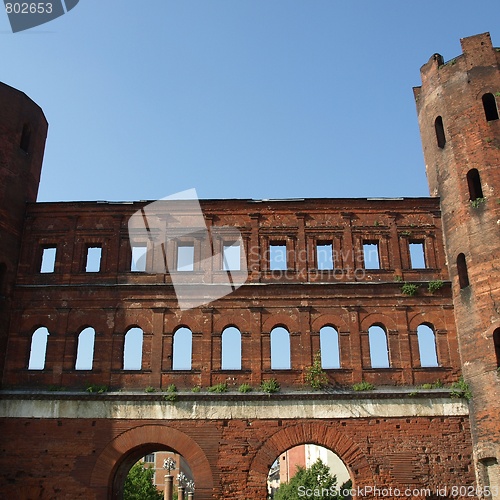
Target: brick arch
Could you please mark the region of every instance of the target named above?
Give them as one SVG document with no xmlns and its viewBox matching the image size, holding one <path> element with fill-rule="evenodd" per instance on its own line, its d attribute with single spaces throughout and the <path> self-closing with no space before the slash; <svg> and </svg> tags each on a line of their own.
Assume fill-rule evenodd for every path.
<svg viewBox="0 0 500 500">
<path fill-rule="evenodd" d="M 337 329 L 338 332 L 349 332 L 349 325 L 341 315 L 331 314 L 322 314 L 315 318 L 312 322 L 311 328 L 313 332 L 319 332 L 322 327 L 328 326 L 332 326 Z"/>
<path fill-rule="evenodd" d="M 295 446 L 309 443 L 319 445 L 329 449 L 339 456 L 347 468 L 354 484 L 374 484 L 372 471 L 364 454 L 356 443 L 348 436 L 324 422 L 305 422 L 292 425 L 281 430 L 272 435 L 261 447 L 252 462 L 248 476 L 248 485 L 258 491 L 259 487 L 265 488 L 269 470 L 273 462 L 285 451 Z"/>
<path fill-rule="evenodd" d="M 212 471 L 208 460 L 202 448 L 190 437 L 177 429 L 164 425 L 141 425 L 128 430 L 118 436 L 109 443 L 97 458 L 91 474 L 90 485 L 94 488 L 104 491 L 108 491 L 108 498 L 115 498 L 111 493 L 116 475 L 124 476 L 128 471 L 131 465 L 143 455 L 142 451 L 148 446 L 155 448 L 160 447 L 175 451 L 184 457 L 193 473 L 198 498 L 211 498 L 213 487 Z M 132 464 L 129 457 L 133 457 Z M 142 452 L 137 455 L 138 449 Z"/>
<path fill-rule="evenodd" d="M 431 327 L 434 331 L 441 330 L 446 330 L 445 324 L 441 315 L 432 313 L 424 312 L 419 312 L 409 318 L 408 325 L 408 329 L 413 332 L 417 330 L 418 326 L 424 324 Z"/>
<path fill-rule="evenodd" d="M 215 320 L 213 327 L 213 333 L 221 333 L 226 328 L 233 326 L 237 328 L 240 332 L 245 333 L 250 331 L 250 323 L 247 319 L 242 316 L 241 312 L 237 313 L 232 312 L 227 314 L 220 314 L 222 315 Z"/>
<path fill-rule="evenodd" d="M 291 318 L 290 314 L 282 313 L 274 315 L 272 313 L 263 323 L 261 332 L 268 333 L 276 327 L 282 327 L 286 329 L 290 333 L 299 331 L 298 321 Z"/>
<path fill-rule="evenodd" d="M 378 313 L 370 313 L 362 318 L 360 322 L 361 326 L 361 331 L 366 333 L 371 326 L 378 325 L 378 326 L 383 325 L 385 328 L 386 332 L 398 330 L 395 321 L 391 317 L 384 314 Z"/>
</svg>

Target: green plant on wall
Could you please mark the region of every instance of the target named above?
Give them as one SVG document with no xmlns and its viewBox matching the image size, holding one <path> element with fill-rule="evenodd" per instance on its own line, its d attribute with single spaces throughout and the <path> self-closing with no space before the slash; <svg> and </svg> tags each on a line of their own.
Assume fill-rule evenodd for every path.
<svg viewBox="0 0 500 500">
<path fill-rule="evenodd" d="M 461 376 L 458 381 L 453 383 L 451 386 L 451 391 L 450 396 L 454 398 L 462 398 L 468 401 L 472 398 L 472 392 L 469 387 L 469 386 Z"/>
<path fill-rule="evenodd" d="M 433 280 L 435 281 L 430 281 L 428 285 L 428 291 L 431 293 L 433 293 L 439 290 L 443 285 L 443 281 L 439 280 Z"/>
<path fill-rule="evenodd" d="M 470 200 L 470 203 L 473 208 L 477 208 L 481 206 L 481 204 L 485 203 L 486 199 L 487 198 L 481 197 L 483 198 L 477 198 L 473 200 Z"/>
<path fill-rule="evenodd" d="M 307 384 L 309 384 L 311 388 L 315 390 L 319 390 L 327 386 L 329 382 L 328 377 L 326 373 L 322 368 L 321 359 L 321 352 L 319 351 L 315 354 L 313 363 L 310 367 L 306 368 L 305 380 Z"/>
<path fill-rule="evenodd" d="M 374 389 L 374 385 L 368 382 L 364 381 L 362 382 L 353 384 L 352 388 L 353 388 L 354 391 L 369 391 Z"/>
<path fill-rule="evenodd" d="M 414 284 L 408 283 L 404 283 L 402 287 L 401 288 L 401 292 L 406 295 L 411 296 L 417 295 L 416 294 L 418 290 L 418 286 Z"/>
<path fill-rule="evenodd" d="M 264 392 L 269 394 L 279 392 L 280 390 L 280 384 L 274 379 L 268 379 L 270 380 L 266 380 L 262 381 L 261 386 L 261 390 Z"/>
</svg>

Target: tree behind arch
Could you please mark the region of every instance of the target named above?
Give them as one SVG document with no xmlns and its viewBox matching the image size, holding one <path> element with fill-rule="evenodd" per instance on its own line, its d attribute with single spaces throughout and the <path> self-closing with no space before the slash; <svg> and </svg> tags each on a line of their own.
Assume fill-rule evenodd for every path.
<svg viewBox="0 0 500 500">
<path fill-rule="evenodd" d="M 132 466 L 125 480 L 123 500 L 163 500 L 163 495 L 156 487 L 153 483 L 154 473 L 154 468 L 145 468 L 143 462 L 138 462 Z"/>
</svg>

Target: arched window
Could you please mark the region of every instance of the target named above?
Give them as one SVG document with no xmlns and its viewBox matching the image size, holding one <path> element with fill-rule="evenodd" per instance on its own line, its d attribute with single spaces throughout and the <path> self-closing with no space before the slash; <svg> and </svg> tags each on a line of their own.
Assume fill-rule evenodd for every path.
<svg viewBox="0 0 500 500">
<path fill-rule="evenodd" d="M 372 368 L 390 368 L 388 345 L 386 331 L 380 326 L 374 325 L 369 328 L 369 336 L 370 358 Z"/>
<path fill-rule="evenodd" d="M 30 355 L 28 366 L 28 370 L 42 370 L 45 368 L 46 354 L 49 333 L 46 327 L 40 327 L 32 335 Z"/>
<path fill-rule="evenodd" d="M 19 145 L 21 149 L 22 150 L 26 153 L 28 153 L 30 143 L 31 135 L 31 130 L 29 125 L 25 124 L 23 127 L 22 131 L 21 138 Z"/>
<path fill-rule="evenodd" d="M 222 359 L 221 366 L 223 370 L 241 370 L 241 333 L 236 327 L 227 327 L 222 334 Z"/>
<path fill-rule="evenodd" d="M 192 360 L 192 333 L 190 329 L 185 327 L 181 327 L 174 333 L 173 340 L 173 349 L 172 370 L 191 370 Z"/>
<path fill-rule="evenodd" d="M 331 369 L 340 368 L 339 336 L 337 330 L 331 326 L 325 326 L 320 329 L 320 339 L 321 361 L 322 369 Z"/>
<path fill-rule="evenodd" d="M 482 189 L 480 177 L 478 170 L 474 168 L 474 169 L 469 170 L 466 177 L 469 191 L 469 197 L 471 201 L 473 201 L 479 198 L 483 198 L 483 194 Z"/>
<path fill-rule="evenodd" d="M 123 368 L 125 370 L 142 370 L 142 357 L 143 335 L 143 330 L 137 327 L 131 327 L 125 335 L 124 347 Z"/>
<path fill-rule="evenodd" d="M 78 337 L 77 355 L 76 359 L 75 368 L 77 370 L 92 370 L 93 363 L 94 349 L 95 331 L 92 327 L 88 327 L 81 331 Z"/>
<path fill-rule="evenodd" d="M 499 115 L 495 97 L 492 93 L 487 93 L 482 96 L 482 100 L 486 119 L 488 121 L 499 120 Z"/>
<path fill-rule="evenodd" d="M 442 149 L 445 146 L 446 142 L 446 138 L 444 129 L 443 120 L 441 116 L 438 116 L 435 120 L 435 130 L 437 142 L 438 147 Z"/>
<path fill-rule="evenodd" d="M 281 370 L 282 369 L 291 369 L 290 344 L 290 334 L 284 327 L 275 327 L 271 332 L 270 336 L 271 346 L 271 369 Z"/>
<path fill-rule="evenodd" d="M 495 351 L 497 368 L 499 368 L 500 366 L 500 328 L 498 328 L 494 331 L 493 336 L 493 338 Z"/>
<path fill-rule="evenodd" d="M 436 346 L 436 340 L 434 331 L 428 325 L 420 324 L 417 329 L 417 333 L 420 361 L 420 367 L 435 367 L 439 366 L 437 357 Z"/>
<path fill-rule="evenodd" d="M 466 288 L 469 284 L 469 280 L 466 259 L 464 253 L 460 253 L 457 257 L 457 269 L 459 280 L 459 285 L 461 289 Z"/>
</svg>

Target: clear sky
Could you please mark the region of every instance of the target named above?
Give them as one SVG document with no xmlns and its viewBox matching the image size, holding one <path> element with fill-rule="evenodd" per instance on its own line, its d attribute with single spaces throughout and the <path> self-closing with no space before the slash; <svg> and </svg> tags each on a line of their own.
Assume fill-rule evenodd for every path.
<svg viewBox="0 0 500 500">
<path fill-rule="evenodd" d="M 75 8 L 59 19 L 25 32 L 12 34 L 5 12 L 0 12 L 1 80 L 25 92 L 43 108 L 50 124 L 39 201 L 78 200 L 154 200 L 194 186 L 201 198 L 387 197 L 428 195 L 412 88 L 420 84 L 419 68 L 437 51 L 447 60 L 461 54 L 459 38 L 490 30 L 494 44 L 500 46 L 498 1 L 447 0 L 412 2 L 401 0 L 81 0 Z"/>
</svg>

